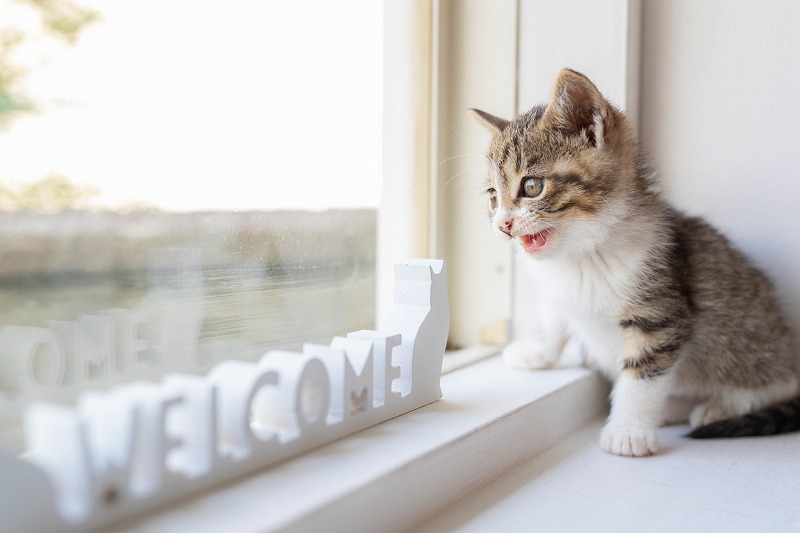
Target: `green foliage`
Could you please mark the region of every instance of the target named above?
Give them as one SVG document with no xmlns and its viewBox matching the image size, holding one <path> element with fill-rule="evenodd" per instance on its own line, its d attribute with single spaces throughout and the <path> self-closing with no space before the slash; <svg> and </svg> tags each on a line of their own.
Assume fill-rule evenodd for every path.
<svg viewBox="0 0 800 533">
<path fill-rule="evenodd" d="M 10 28 L 0 29 L 0 122 L 4 118 L 18 112 L 30 109 L 30 105 L 24 97 L 14 93 L 12 89 L 15 83 L 24 75 L 24 71 L 13 63 L 10 59 L 11 53 L 17 46 L 23 42 L 24 38 L 23 34 L 19 31 Z"/>
<path fill-rule="evenodd" d="M 0 125 L 11 116 L 24 111 L 29 111 L 33 109 L 31 104 L 26 100 L 19 96 L 0 87 Z"/>
<path fill-rule="evenodd" d="M 34 105 L 19 88 L 18 84 L 28 71 L 13 60 L 13 51 L 25 42 L 27 35 L 6 22 L 0 29 L 0 126 L 7 123 L 22 112 L 34 110 Z M 16 0 L 28 5 L 38 13 L 42 26 L 48 34 L 71 45 L 77 42 L 80 33 L 86 26 L 99 18 L 99 13 L 79 6 L 72 0 Z"/>
<path fill-rule="evenodd" d="M 77 40 L 80 32 L 85 26 L 98 19 L 98 13 L 88 9 L 83 8 L 70 0 L 20 0 L 36 8 L 40 13 L 43 26 L 54 35 L 63 39 L 70 44 L 74 44 Z"/>
<path fill-rule="evenodd" d="M 89 200 L 99 193 L 95 188 L 77 186 L 62 176 L 50 175 L 40 181 L 22 186 L 15 190 L 0 184 L 0 212 L 24 212 L 53 213 L 86 208 Z"/>
</svg>

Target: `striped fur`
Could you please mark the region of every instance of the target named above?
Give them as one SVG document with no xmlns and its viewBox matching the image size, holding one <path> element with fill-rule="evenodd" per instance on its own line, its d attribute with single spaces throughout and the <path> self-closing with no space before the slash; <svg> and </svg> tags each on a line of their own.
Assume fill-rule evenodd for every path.
<svg viewBox="0 0 800 533">
<path fill-rule="evenodd" d="M 589 362 L 614 380 L 611 413 L 600 440 L 605 450 L 622 455 L 650 455 L 657 450 L 656 428 L 662 421 L 670 395 L 698 400 L 689 420 L 698 428 L 690 435 L 698 437 L 764 433 L 800 428 L 800 401 L 788 401 L 798 395 L 794 337 L 782 318 L 770 282 L 727 239 L 700 218 L 688 217 L 668 205 L 659 194 L 652 174 L 641 156 L 635 133 L 626 115 L 607 102 L 587 77 L 566 69 L 556 79 L 550 102 L 508 121 L 472 109 L 473 116 L 493 133 L 488 155 L 489 217 L 498 237 L 519 242 L 534 292 L 519 297 L 539 300 L 542 310 L 530 322 L 546 319 L 540 335 L 560 338 L 564 331 L 581 342 Z M 503 354 L 511 364 L 531 368 L 550 367 L 557 358 L 556 341 L 534 342 L 524 339 L 509 346 Z"/>
<path fill-rule="evenodd" d="M 791 432 L 800 430 L 800 398 L 794 398 L 754 412 L 743 416 L 718 421 L 695 429 L 688 434 L 689 437 L 700 439 L 728 437 L 756 436 L 773 435 Z"/>
</svg>

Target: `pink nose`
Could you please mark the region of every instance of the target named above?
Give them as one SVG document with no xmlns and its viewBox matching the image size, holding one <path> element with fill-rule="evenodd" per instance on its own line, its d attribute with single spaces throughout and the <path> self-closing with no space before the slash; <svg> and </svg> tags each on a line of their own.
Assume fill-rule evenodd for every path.
<svg viewBox="0 0 800 533">
<path fill-rule="evenodd" d="M 510 237 L 511 235 L 511 229 L 513 224 L 513 220 L 508 219 L 506 220 L 502 220 L 498 221 L 498 229 Z"/>
</svg>

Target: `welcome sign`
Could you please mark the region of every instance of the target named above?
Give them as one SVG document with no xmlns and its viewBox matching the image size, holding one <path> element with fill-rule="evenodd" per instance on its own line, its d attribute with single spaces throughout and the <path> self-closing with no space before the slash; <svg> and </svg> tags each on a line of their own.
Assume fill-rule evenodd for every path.
<svg viewBox="0 0 800 533">
<path fill-rule="evenodd" d="M 29 452 L 24 460 L 0 451 L 0 527 L 4 531 L 45 532 L 88 529 L 109 523 L 266 466 L 431 403 L 442 396 L 438 381 L 449 328 L 449 312 L 444 261 L 418 259 L 395 265 L 394 306 L 385 324 L 377 331 L 360 331 L 334 338 L 329 345 L 305 345 L 302 352 L 271 351 L 257 363 L 228 360 L 215 365 L 206 376 L 174 374 L 164 376 L 160 382 L 133 382 L 102 391 L 83 392 L 75 407 L 43 403 L 31 406 L 24 415 L 26 441 Z"/>
</svg>

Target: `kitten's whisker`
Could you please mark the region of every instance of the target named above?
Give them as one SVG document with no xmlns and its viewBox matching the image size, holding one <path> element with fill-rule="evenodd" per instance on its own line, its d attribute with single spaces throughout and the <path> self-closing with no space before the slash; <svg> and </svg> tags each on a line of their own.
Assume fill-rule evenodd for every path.
<svg viewBox="0 0 800 533">
<path fill-rule="evenodd" d="M 462 135 L 454 128 L 450 122 L 448 116 L 447 118 L 447 114 L 445 114 L 445 117 L 444 117 L 448 125 L 453 132 L 460 137 L 460 138 L 465 139 L 463 135 Z"/>
<path fill-rule="evenodd" d="M 466 173 L 464 172 L 469 172 L 476 171 L 476 169 L 474 168 L 467 168 L 457 173 L 448 180 L 443 186 L 440 192 L 444 192 L 445 190 L 452 181 L 460 175 Z"/>
<path fill-rule="evenodd" d="M 457 158 L 464 157 L 473 157 L 477 158 L 482 159 L 481 157 L 475 154 L 458 154 L 460 155 L 455 155 L 441 161 L 439 164 L 440 165 Z"/>
<path fill-rule="evenodd" d="M 467 183 L 470 181 L 470 177 L 469 176 L 467 177 L 459 182 L 459 183 L 455 185 L 454 189 L 458 189 L 466 183 Z"/>
</svg>

